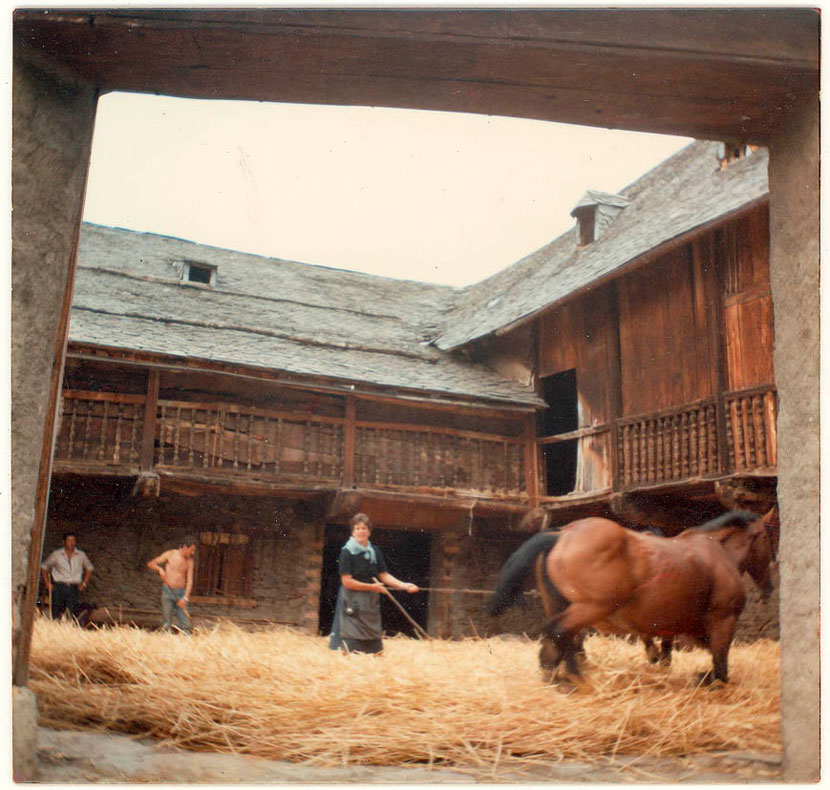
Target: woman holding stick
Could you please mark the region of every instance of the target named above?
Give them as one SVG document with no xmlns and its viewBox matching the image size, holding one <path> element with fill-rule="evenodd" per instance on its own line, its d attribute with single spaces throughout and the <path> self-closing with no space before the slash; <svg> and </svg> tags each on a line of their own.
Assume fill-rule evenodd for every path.
<svg viewBox="0 0 830 790">
<path fill-rule="evenodd" d="M 381 653 L 383 649 L 379 594 L 385 592 L 386 586 L 414 593 L 420 591 L 417 585 L 400 581 L 388 572 L 384 557 L 379 548 L 370 542 L 372 527 L 369 517 L 361 512 L 350 520 L 351 537 L 341 551 L 338 563 L 341 585 L 338 593 L 330 642 L 330 649 L 345 649 L 349 652 L 372 653 Z"/>
</svg>

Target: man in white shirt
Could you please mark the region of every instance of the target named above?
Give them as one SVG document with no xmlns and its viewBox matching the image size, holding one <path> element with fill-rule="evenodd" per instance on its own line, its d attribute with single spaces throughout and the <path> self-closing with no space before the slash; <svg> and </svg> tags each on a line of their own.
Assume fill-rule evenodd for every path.
<svg viewBox="0 0 830 790">
<path fill-rule="evenodd" d="M 76 548 L 76 535 L 72 532 L 66 532 L 63 536 L 64 547 L 52 552 L 42 564 L 41 569 L 44 582 L 51 595 L 51 614 L 53 619 L 58 619 L 67 608 L 76 620 L 79 613 L 79 594 L 87 588 L 93 567 L 85 552 Z"/>
</svg>

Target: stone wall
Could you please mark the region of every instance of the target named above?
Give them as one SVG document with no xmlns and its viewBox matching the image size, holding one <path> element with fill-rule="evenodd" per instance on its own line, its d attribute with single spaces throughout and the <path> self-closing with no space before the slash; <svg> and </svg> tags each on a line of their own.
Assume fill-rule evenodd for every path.
<svg viewBox="0 0 830 790">
<path fill-rule="evenodd" d="M 319 601 L 323 523 L 305 523 L 289 501 L 236 498 L 163 496 L 157 499 L 131 499 L 111 484 L 88 488 L 76 503 L 69 503 L 65 495 L 54 495 L 47 526 L 45 549 L 50 551 L 60 546 L 62 533 L 70 528 L 77 533 L 78 546 L 88 553 L 96 569 L 83 600 L 106 608 L 115 620 L 133 617 L 144 624 L 156 621 L 159 610 L 160 584 L 158 577 L 146 568 L 146 562 L 171 547 L 183 536 L 204 531 L 242 533 L 249 535 L 254 608 L 193 602 L 190 609 L 196 625 L 214 618 L 289 624 L 316 632 Z"/>
<path fill-rule="evenodd" d="M 774 592 L 767 602 L 762 601 L 758 589 L 748 576 L 744 575 L 744 585 L 747 595 L 746 604 L 737 625 L 735 636 L 735 640 L 747 642 L 762 638 L 779 640 L 779 620 L 780 582 L 778 569 L 776 564 L 772 575 L 775 586 Z"/>
<path fill-rule="evenodd" d="M 500 534 L 496 531 L 474 529 L 473 533 L 461 530 L 441 533 L 433 540 L 432 559 L 432 586 L 457 590 L 495 590 L 502 567 L 509 555 L 529 536 L 510 534 Z M 543 611 L 538 598 L 523 596 L 523 603 L 510 609 L 498 618 L 489 618 L 484 609 L 489 596 L 473 593 L 432 593 L 430 600 L 430 632 L 443 638 L 458 638 L 508 633 L 538 636 L 543 622 Z M 527 581 L 527 590 L 534 589 L 533 576 L 529 574 Z"/>
</svg>

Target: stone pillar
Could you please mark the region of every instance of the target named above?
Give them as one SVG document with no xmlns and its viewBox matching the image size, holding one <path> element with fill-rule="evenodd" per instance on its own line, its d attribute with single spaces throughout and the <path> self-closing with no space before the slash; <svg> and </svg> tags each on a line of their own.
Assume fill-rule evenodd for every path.
<svg viewBox="0 0 830 790">
<path fill-rule="evenodd" d="M 98 93 L 88 85 L 52 68 L 15 46 L 13 66 L 12 261 L 12 501 L 11 505 L 13 682 L 19 687 L 26 684 L 43 533 L 46 516 L 60 382 L 62 376 L 75 267 L 75 261 Z M 27 689 L 16 689 L 13 698 L 13 748 L 15 775 L 27 779 L 36 764 L 36 703 Z"/>
<path fill-rule="evenodd" d="M 41 551 L 42 532 L 45 521 L 57 405 L 63 365 L 73 284 L 76 247 L 80 227 L 97 97 L 95 90 L 16 51 L 14 62 L 13 97 L 12 352 L 12 565 L 15 683 L 25 682 L 30 625 L 36 591 L 26 581 L 35 579 Z"/>
<path fill-rule="evenodd" d="M 780 596 L 782 737 L 784 749 L 784 779 L 793 783 L 819 780 L 819 606 L 820 598 L 819 575 L 819 328 L 819 109 L 817 95 L 802 101 L 770 143 L 770 267 L 775 323 L 775 371 L 779 400 L 778 433 L 778 499 L 780 507 Z"/>
</svg>

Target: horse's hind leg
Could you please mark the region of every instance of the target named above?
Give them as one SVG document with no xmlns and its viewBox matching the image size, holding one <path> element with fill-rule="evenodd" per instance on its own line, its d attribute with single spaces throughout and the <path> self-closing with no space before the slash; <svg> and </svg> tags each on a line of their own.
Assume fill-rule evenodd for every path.
<svg viewBox="0 0 830 790">
<path fill-rule="evenodd" d="M 544 643 L 540 652 L 540 662 L 544 670 L 549 670 L 552 674 L 561 662 L 564 661 L 566 672 L 575 679 L 582 678 L 577 658 L 582 650 L 582 632 L 584 628 L 603 619 L 610 612 L 610 608 L 606 606 L 601 607 L 593 604 L 577 603 L 569 606 L 552 620 L 546 630 L 548 641 Z"/>
<path fill-rule="evenodd" d="M 728 656 L 737 620 L 737 615 L 729 615 L 714 622 L 710 627 L 707 640 L 708 646 L 713 658 L 713 669 L 701 675 L 701 682 L 706 684 L 718 681 L 724 683 L 728 682 Z"/>
<path fill-rule="evenodd" d="M 647 658 L 650 663 L 658 663 L 662 666 L 669 666 L 671 663 L 671 658 L 673 643 L 673 637 L 662 637 L 661 646 L 659 649 L 651 637 L 643 637 Z"/>
<path fill-rule="evenodd" d="M 673 644 L 673 636 L 670 636 L 662 638 L 660 652 L 658 660 L 661 666 L 670 666 L 671 664 Z"/>
</svg>

